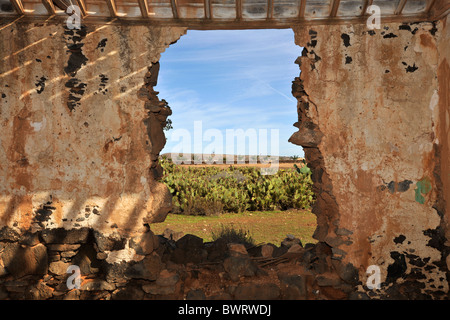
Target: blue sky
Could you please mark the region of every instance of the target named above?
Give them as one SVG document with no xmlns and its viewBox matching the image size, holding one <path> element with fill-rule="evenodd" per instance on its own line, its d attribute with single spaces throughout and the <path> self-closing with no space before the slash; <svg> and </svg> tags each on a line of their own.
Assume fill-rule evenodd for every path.
<svg viewBox="0 0 450 320">
<path fill-rule="evenodd" d="M 224 144 L 230 143 L 226 138 L 226 129 L 251 129 L 263 135 L 267 129 L 268 148 L 267 153 L 272 154 L 277 149 L 280 156 L 303 155 L 303 149 L 288 142 L 289 137 L 297 130 L 293 125 L 297 120 L 296 102 L 291 93 L 292 80 L 301 72 L 294 62 L 301 53 L 302 48 L 294 44 L 294 34 L 290 28 L 280 30 L 247 30 L 201 31 L 190 30 L 176 43 L 172 45 L 161 55 L 159 79 L 155 90 L 160 92 L 159 97 L 167 101 L 173 112 L 171 117 L 173 129 L 166 132 L 167 142 L 161 153 L 171 153 L 181 142 L 173 139 L 181 129 L 189 131 L 193 141 L 195 121 L 201 121 L 203 133 L 209 129 L 217 129 L 223 134 Z M 270 137 L 276 137 L 270 129 L 278 129 L 279 137 L 279 148 L 271 148 Z M 205 141 L 200 149 L 209 143 Z M 194 147 L 193 153 L 200 151 Z"/>
</svg>

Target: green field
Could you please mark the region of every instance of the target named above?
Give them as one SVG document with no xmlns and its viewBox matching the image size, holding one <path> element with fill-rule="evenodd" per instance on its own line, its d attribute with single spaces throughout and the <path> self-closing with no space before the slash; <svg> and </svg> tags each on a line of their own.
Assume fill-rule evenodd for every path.
<svg viewBox="0 0 450 320">
<path fill-rule="evenodd" d="M 256 165 L 249 166 L 241 165 L 185 166 L 176 165 L 169 159 L 161 158 L 160 163 L 164 170 L 164 175 L 161 181 L 167 185 L 173 197 L 172 202 L 173 206 L 172 213 L 168 215 L 165 222 L 152 225 L 152 230 L 157 234 L 162 234 L 166 228 L 186 234 L 193 234 L 202 238 L 206 241 L 213 241 L 213 233 L 218 234 L 222 228 L 232 228 L 237 231 L 241 230 L 251 236 L 255 244 L 264 243 L 272 243 L 279 246 L 288 233 L 300 239 L 304 243 L 313 243 L 317 241 L 311 239 L 316 227 L 316 217 L 310 211 L 315 197 L 312 191 L 311 171 L 304 163 L 292 164 L 283 164 L 275 174 L 265 175 L 261 173 L 261 168 Z"/>
<path fill-rule="evenodd" d="M 235 213 L 229 213 L 212 216 L 199 216 L 172 214 L 168 215 L 165 222 L 151 225 L 151 230 L 157 234 L 162 234 L 166 228 L 186 234 L 193 234 L 204 239 L 205 242 L 212 241 L 212 232 L 217 232 L 223 226 L 232 226 L 237 230 L 241 229 L 248 232 L 254 240 L 256 244 L 263 243 L 272 243 L 279 246 L 281 241 L 285 238 L 287 234 L 291 234 L 302 240 L 303 244 L 317 242 L 311 237 L 316 227 L 316 216 L 308 210 L 291 210 L 283 211 L 263 211 Z"/>
<path fill-rule="evenodd" d="M 173 213 L 181 214 L 206 216 L 227 213 L 270 211 L 294 209 L 310 209 L 314 201 L 314 195 L 312 191 L 311 171 L 305 166 L 300 167 L 294 164 L 287 168 L 280 169 L 273 174 L 265 175 L 261 173 L 261 168 L 255 167 L 229 166 L 221 167 L 217 166 L 205 167 L 191 166 L 185 167 L 177 165 L 166 159 L 161 159 L 160 162 L 164 170 L 164 175 L 161 181 L 167 185 L 173 197 Z"/>
</svg>

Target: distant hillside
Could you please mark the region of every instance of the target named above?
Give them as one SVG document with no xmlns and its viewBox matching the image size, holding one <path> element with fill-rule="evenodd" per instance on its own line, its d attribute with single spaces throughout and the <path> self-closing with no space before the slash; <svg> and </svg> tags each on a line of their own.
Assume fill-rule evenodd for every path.
<svg viewBox="0 0 450 320">
<path fill-rule="evenodd" d="M 181 154 L 179 159 L 183 158 L 189 158 L 193 160 L 198 159 L 203 159 L 203 161 L 211 160 L 215 158 L 217 159 L 221 159 L 224 164 L 227 158 L 227 155 L 219 154 L 216 155 L 212 154 Z M 250 157 L 252 157 L 252 161 L 256 161 L 254 160 L 255 158 L 259 164 L 261 158 L 264 159 L 264 156 L 252 156 L 246 155 L 242 156 L 234 155 L 229 155 L 234 158 L 235 164 L 238 160 L 242 161 L 243 158 L 246 163 L 250 162 L 249 161 Z M 279 162 L 294 162 L 299 161 L 304 159 L 299 157 L 300 158 L 294 159 L 289 156 L 279 156 L 278 159 Z M 160 157 L 165 157 L 172 160 L 172 153 L 165 153 L 160 155 Z"/>
</svg>

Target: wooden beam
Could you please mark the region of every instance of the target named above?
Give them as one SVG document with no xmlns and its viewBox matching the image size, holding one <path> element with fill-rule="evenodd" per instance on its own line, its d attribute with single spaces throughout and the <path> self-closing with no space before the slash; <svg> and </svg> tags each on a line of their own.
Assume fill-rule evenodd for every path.
<svg viewBox="0 0 450 320">
<path fill-rule="evenodd" d="M 212 17 L 212 9 L 211 0 L 204 0 L 204 4 L 205 18 L 207 19 L 211 19 Z"/>
<path fill-rule="evenodd" d="M 177 4 L 177 0 L 171 0 L 171 6 L 174 19 L 178 19 L 179 17 L 178 7 Z"/>
<path fill-rule="evenodd" d="M 115 0 L 106 0 L 110 13 L 111 18 L 112 17 L 116 17 L 118 16 L 117 14 L 117 10 L 115 2 Z"/>
<path fill-rule="evenodd" d="M 338 9 L 340 4 L 340 0 L 332 0 L 331 4 L 330 17 L 336 17 Z"/>
<path fill-rule="evenodd" d="M 87 10 L 86 5 L 84 0 L 76 0 L 77 3 L 80 9 L 82 17 L 88 16 L 87 15 Z"/>
<path fill-rule="evenodd" d="M 368 7 L 372 5 L 373 1 L 374 0 L 365 0 L 364 3 L 361 14 L 361 16 L 363 16 L 369 13 L 366 12 Z"/>
<path fill-rule="evenodd" d="M 450 1 L 446 0 L 435 0 L 430 6 L 428 13 L 431 20 L 435 20 L 433 21 L 439 20 L 443 18 L 450 13 Z"/>
<path fill-rule="evenodd" d="M 242 20 L 242 0 L 236 0 L 236 19 L 239 20 L 237 21 Z"/>
<path fill-rule="evenodd" d="M 306 0 L 299 0 L 300 2 L 298 18 L 304 18 L 305 14 L 306 2 Z"/>
<path fill-rule="evenodd" d="M 268 0 L 267 7 L 267 19 L 272 19 L 273 17 L 274 4 L 274 0 Z"/>
<path fill-rule="evenodd" d="M 54 15 L 56 14 L 56 10 L 54 5 L 52 1 L 50 0 L 42 0 L 42 2 L 46 9 L 49 15 Z"/>
<path fill-rule="evenodd" d="M 11 2 L 14 8 L 18 14 L 23 15 L 25 14 L 24 8 L 21 0 L 11 0 Z"/>
<path fill-rule="evenodd" d="M 57 7 L 65 12 L 66 12 L 66 11 L 68 7 L 68 5 L 62 1 L 60 0 L 53 0 L 54 5 L 58 6 Z"/>
<path fill-rule="evenodd" d="M 170 19 L 158 18 L 152 19 L 152 25 L 159 26 L 167 26 L 186 27 L 191 30 L 195 30 L 246 29 L 289 29 L 295 27 L 307 27 L 317 25 L 334 25 L 357 24 L 365 25 L 367 21 L 367 17 L 355 16 L 351 18 L 339 18 L 301 19 L 296 18 L 267 20 L 265 19 L 249 21 L 238 21 L 230 19 L 226 21 L 206 20 L 202 17 L 197 19 Z M 148 26 L 149 20 L 143 17 L 123 18 L 113 20 L 109 17 L 87 16 L 82 23 L 86 25 L 102 25 L 106 24 L 122 26 L 143 25 Z M 420 14 L 400 15 L 393 15 L 382 16 L 384 23 L 401 23 L 431 21 L 429 15 L 425 13 Z M 21 16 L 21 22 L 37 23 L 51 20 L 58 23 L 65 23 L 67 17 L 62 15 L 56 15 L 50 18 L 46 16 L 36 16 L 29 14 Z M 17 19 L 17 16 L 2 18 L 2 22 L 11 22 Z"/>
<path fill-rule="evenodd" d="M 149 17 L 148 5 L 147 0 L 138 0 L 139 5 L 142 17 L 147 18 Z"/>
<path fill-rule="evenodd" d="M 395 15 L 400 15 L 402 12 L 404 8 L 407 1 L 408 0 L 400 0 L 397 7 L 394 12 Z"/>
<path fill-rule="evenodd" d="M 428 12 L 426 13 L 430 12 L 430 11 L 433 6 L 435 2 L 435 0 L 428 0 L 426 6 L 425 12 Z"/>
</svg>

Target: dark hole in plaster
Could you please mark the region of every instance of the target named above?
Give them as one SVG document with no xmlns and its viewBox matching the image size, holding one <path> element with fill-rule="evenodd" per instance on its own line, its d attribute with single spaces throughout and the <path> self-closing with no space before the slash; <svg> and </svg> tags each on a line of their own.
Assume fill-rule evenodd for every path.
<svg viewBox="0 0 450 320">
<path fill-rule="evenodd" d="M 404 235 L 400 235 L 397 237 L 393 239 L 394 243 L 398 244 L 402 244 L 403 242 L 406 238 Z"/>
<path fill-rule="evenodd" d="M 43 226 L 42 223 L 49 220 L 51 215 L 56 208 L 56 207 L 46 204 L 36 211 L 34 220 L 35 219 L 41 226 Z"/>
<path fill-rule="evenodd" d="M 423 258 L 423 259 L 416 255 L 412 254 L 406 254 L 406 256 L 409 260 L 409 262 L 410 264 L 421 268 L 425 266 L 430 261 L 430 257 Z"/>
<path fill-rule="evenodd" d="M 417 69 L 418 71 L 418 67 L 417 67 L 414 62 L 413 66 L 409 66 L 409 64 L 406 69 L 405 69 L 407 73 L 412 73 L 416 71 Z"/>
<path fill-rule="evenodd" d="M 352 60 L 352 57 L 348 56 L 346 56 L 345 59 L 345 64 L 351 64 Z"/>
<path fill-rule="evenodd" d="M 399 26 L 399 30 L 404 30 L 411 31 L 411 27 L 407 24 L 403 24 Z"/>
<path fill-rule="evenodd" d="M 45 83 L 47 79 L 43 76 L 35 83 L 35 86 L 39 88 L 38 90 L 37 88 L 37 93 L 40 94 L 44 91 L 45 85 Z"/>
<path fill-rule="evenodd" d="M 65 87 L 70 88 L 69 92 L 69 96 L 67 101 L 67 105 L 70 111 L 72 111 L 81 104 L 79 102 L 81 99 L 81 95 L 82 97 L 85 92 L 86 84 L 79 81 L 79 79 L 73 78 L 66 82 Z"/>
<path fill-rule="evenodd" d="M 402 277 L 405 275 L 407 268 L 405 257 L 405 255 L 395 251 L 394 251 L 390 253 L 391 258 L 394 259 L 394 262 L 388 266 L 387 271 L 388 273 L 386 278 L 386 282 L 389 283 L 395 282 L 397 279 Z"/>
<path fill-rule="evenodd" d="M 309 47 L 313 47 L 314 48 L 317 44 L 317 40 L 311 40 L 311 42 L 307 44 Z"/>
<path fill-rule="evenodd" d="M 392 33 L 388 33 L 390 34 L 386 34 L 382 37 L 385 38 L 394 38 L 398 37 L 398 36 Z"/>
<path fill-rule="evenodd" d="M 348 34 L 344 33 L 342 33 L 341 36 L 342 39 L 345 47 L 347 47 L 351 46 L 350 41 L 350 36 Z"/>
<path fill-rule="evenodd" d="M 104 52 L 104 49 L 106 45 L 106 43 L 108 39 L 106 38 L 105 38 L 101 40 L 97 45 L 96 49 L 100 49 L 101 52 Z"/>
<path fill-rule="evenodd" d="M 408 190 L 410 186 L 413 182 L 409 180 L 405 180 L 400 182 L 397 184 L 397 191 L 402 192 L 404 192 Z"/>
<path fill-rule="evenodd" d="M 385 185 L 380 185 L 382 186 L 377 187 L 377 190 L 382 191 L 386 189 L 392 194 L 393 194 L 396 192 L 407 192 L 405 191 L 409 190 L 410 186 L 413 182 L 409 180 L 405 180 L 400 182 L 390 181 L 389 183 L 385 183 Z"/>
<path fill-rule="evenodd" d="M 70 54 L 67 66 L 64 68 L 64 72 L 69 75 L 73 77 L 83 65 L 85 65 L 88 60 L 82 52 L 82 48 L 84 44 L 80 42 L 86 37 L 87 33 L 87 29 L 85 26 L 81 26 L 81 29 L 72 30 L 68 29 L 65 29 L 64 34 L 69 36 L 66 45 Z"/>
<path fill-rule="evenodd" d="M 446 241 L 445 232 L 440 225 L 435 229 L 428 229 L 423 231 L 423 235 L 430 237 L 430 239 L 427 245 L 440 251 L 443 252 L 447 249 L 448 251 L 448 247 L 445 245 Z"/>
<path fill-rule="evenodd" d="M 436 26 L 436 22 L 434 20 L 432 23 L 433 26 L 429 31 L 431 35 L 435 36 L 437 31 L 438 31 Z"/>
</svg>

